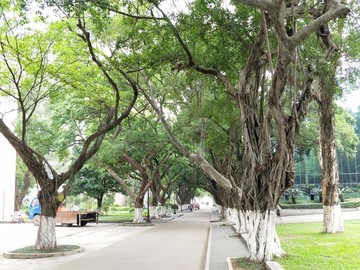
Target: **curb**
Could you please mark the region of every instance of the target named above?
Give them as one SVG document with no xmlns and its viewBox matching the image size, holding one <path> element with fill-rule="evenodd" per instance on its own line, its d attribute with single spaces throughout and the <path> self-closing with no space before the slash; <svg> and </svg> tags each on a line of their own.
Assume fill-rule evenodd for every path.
<svg viewBox="0 0 360 270">
<path fill-rule="evenodd" d="M 284 269 L 278 262 L 274 261 L 270 261 L 266 262 L 266 269 L 271 270 L 284 270 Z"/>
<path fill-rule="evenodd" d="M 80 248 L 70 251 L 61 252 L 47 253 L 20 253 L 8 252 L 3 254 L 3 257 L 9 259 L 34 259 L 45 258 L 58 257 L 72 255 L 84 252 L 86 250 L 82 247 L 78 247 Z"/>
<path fill-rule="evenodd" d="M 284 269 L 278 262 L 274 261 L 267 261 L 269 262 L 265 262 L 266 269 L 269 270 L 284 270 Z M 233 270 L 232 264 L 231 260 L 234 259 L 238 259 L 234 257 L 229 257 L 225 259 L 228 267 L 228 270 Z"/>
<path fill-rule="evenodd" d="M 210 226 L 210 228 L 208 236 L 208 243 L 207 248 L 206 259 L 205 270 L 209 270 L 210 266 L 210 261 L 211 245 L 212 230 L 212 226 Z"/>
<path fill-rule="evenodd" d="M 154 224 L 152 223 L 136 223 L 128 222 L 125 222 L 117 224 L 120 226 L 131 227 L 145 227 L 154 226 Z"/>
<path fill-rule="evenodd" d="M 228 265 L 228 270 L 233 270 L 232 263 L 231 264 L 231 259 L 233 259 L 233 257 L 228 257 L 227 259 L 226 257 L 227 267 Z"/>
<path fill-rule="evenodd" d="M 284 269 L 278 262 L 274 261 L 267 261 L 266 263 L 265 261 L 266 269 L 269 270 L 284 270 Z M 241 236 L 242 240 L 246 243 L 248 238 L 248 234 L 246 233 L 242 233 Z M 230 268 L 228 269 L 230 270 Z M 231 262 L 230 263 L 231 265 Z"/>
</svg>

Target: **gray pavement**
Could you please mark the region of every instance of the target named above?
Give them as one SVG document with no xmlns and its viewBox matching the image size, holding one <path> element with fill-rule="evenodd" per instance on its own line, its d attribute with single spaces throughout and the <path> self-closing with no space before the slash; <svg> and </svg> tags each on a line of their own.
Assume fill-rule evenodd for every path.
<svg viewBox="0 0 360 270">
<path fill-rule="evenodd" d="M 79 245 L 85 248 L 85 252 L 80 254 L 62 257 L 38 259 L 7 259 L 2 256 L 3 253 L 16 249 L 34 244 L 36 239 L 37 229 L 32 223 L 12 224 L 0 223 L 0 270 L 17 270 L 21 269 L 32 270 L 47 270 L 67 263 L 84 256 L 91 256 L 101 250 L 116 243 L 120 242 L 151 229 L 155 227 L 129 227 L 119 226 L 118 224 L 110 223 L 89 224 L 84 227 L 57 227 L 56 230 L 58 244 L 74 244 Z M 88 269 L 85 264 L 78 269 Z"/>
<path fill-rule="evenodd" d="M 201 210 L 188 213 L 169 222 L 156 224 L 153 228 L 144 232 L 135 235 L 101 250 L 88 256 L 83 256 L 62 265 L 48 269 L 61 270 L 65 269 L 74 270 L 84 269 L 91 270 L 106 269 L 149 270 L 155 269 L 160 270 L 176 269 L 183 270 L 183 269 L 196 270 L 204 269 L 206 250 L 210 225 L 209 220 L 209 210 Z"/>
<path fill-rule="evenodd" d="M 288 209 L 284 209 L 280 211 L 280 217 L 278 217 L 277 222 L 279 224 L 295 223 L 318 222 L 322 222 L 323 220 L 323 213 L 322 209 L 294 209 L 292 210 Z M 349 209 L 344 208 L 346 209 L 342 209 L 342 216 L 343 220 L 360 220 L 360 209 L 353 208 Z"/>
<path fill-rule="evenodd" d="M 247 257 L 248 253 L 246 245 L 239 237 L 235 237 L 235 230 L 230 226 L 225 226 L 223 222 L 210 223 L 214 218 L 213 211 L 209 208 L 191 212 L 186 212 L 175 215 L 171 218 L 154 222 L 156 226 L 146 227 L 125 227 L 118 224 L 90 224 L 85 227 L 57 227 L 57 237 L 59 244 L 77 244 L 85 248 L 85 252 L 75 255 L 53 258 L 21 260 L 15 259 L 6 259 L 0 255 L 0 270 L 16 270 L 20 269 L 35 270 L 86 270 L 99 269 L 113 270 L 124 269 L 129 270 L 146 269 L 169 270 L 183 269 L 190 270 L 227 270 L 226 257 Z M 0 224 L 0 253 L 33 244 L 35 240 L 37 228 L 30 224 Z M 322 221 L 322 213 L 301 215 L 302 212 L 288 213 L 283 212 L 277 223 L 307 222 Z M 355 208 L 350 211 L 343 211 L 344 220 L 353 219 L 360 219 L 360 211 Z"/>
<path fill-rule="evenodd" d="M 85 227 L 57 227 L 58 244 L 77 244 L 85 247 L 85 252 L 75 255 L 63 257 L 24 260 L 0 258 L 0 270 L 13 270 L 17 269 L 38 270 L 54 270 L 65 269 L 88 270 L 97 269 L 116 270 L 120 269 L 133 270 L 140 269 L 144 270 L 149 269 L 182 269 L 197 270 L 205 268 L 206 256 L 210 226 L 210 216 L 211 208 L 177 215 L 171 220 L 167 222 L 156 222 L 155 226 L 137 227 L 125 227 L 118 224 L 90 224 Z M 36 229 L 32 224 L 0 224 L 0 253 L 16 248 L 35 243 Z"/>
<path fill-rule="evenodd" d="M 245 243 L 236 233 L 232 226 L 227 226 L 222 223 L 220 224 L 213 224 L 211 228 L 209 246 L 209 254 L 205 270 L 227 270 L 228 268 L 226 260 L 228 258 L 234 257 L 239 258 L 245 258 L 249 256 L 249 252 Z"/>
</svg>

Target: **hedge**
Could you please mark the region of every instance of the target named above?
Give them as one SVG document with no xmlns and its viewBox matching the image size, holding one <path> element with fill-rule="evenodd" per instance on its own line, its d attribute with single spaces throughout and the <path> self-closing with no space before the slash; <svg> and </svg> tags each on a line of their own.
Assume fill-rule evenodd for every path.
<svg viewBox="0 0 360 270">
<path fill-rule="evenodd" d="M 321 203 L 310 203 L 292 204 L 281 204 L 280 202 L 280 207 L 283 209 L 322 209 L 323 204 Z M 342 208 L 355 208 L 360 207 L 360 201 L 356 202 L 342 202 L 341 205 Z"/>
</svg>

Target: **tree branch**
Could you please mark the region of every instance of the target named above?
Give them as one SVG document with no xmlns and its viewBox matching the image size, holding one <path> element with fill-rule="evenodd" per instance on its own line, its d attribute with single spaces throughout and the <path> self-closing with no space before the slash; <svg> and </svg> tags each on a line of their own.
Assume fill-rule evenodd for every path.
<svg viewBox="0 0 360 270">
<path fill-rule="evenodd" d="M 143 93 L 145 97 L 151 105 L 164 127 L 170 141 L 177 150 L 184 156 L 188 158 L 192 161 L 197 163 L 202 168 L 204 173 L 208 175 L 221 186 L 226 190 L 229 191 L 231 190 L 231 185 L 230 181 L 223 176 L 212 167 L 204 158 L 199 155 L 191 153 L 185 149 L 181 143 L 177 140 L 165 118 L 164 115 L 154 99 L 154 97 L 150 97 L 141 87 L 139 87 L 141 92 Z M 154 87 L 149 79 L 147 79 L 148 85 L 152 93 L 155 92 Z"/>
<path fill-rule="evenodd" d="M 350 10 L 349 8 L 342 4 L 341 4 L 336 0 L 328 0 L 328 10 L 322 15 L 314 20 L 292 36 L 289 43 L 289 49 L 292 50 L 313 33 L 318 31 L 320 27 L 328 22 L 337 18 L 342 18 L 346 17 Z"/>
<path fill-rule="evenodd" d="M 278 6 L 279 0 L 235 0 L 234 2 L 242 3 L 243 4 L 253 7 L 261 9 L 261 10 L 270 12 L 270 13 L 276 10 L 277 10 Z"/>
<path fill-rule="evenodd" d="M 91 1 L 94 5 L 103 9 L 106 9 L 115 13 L 128 17 L 135 19 L 152 20 L 164 20 L 164 18 L 152 16 L 140 15 L 135 15 L 131 14 L 121 11 L 116 8 L 109 5 L 104 4 L 104 1 L 92 0 Z"/>
<path fill-rule="evenodd" d="M 126 191 L 127 195 L 131 197 L 131 199 L 136 200 L 136 196 L 132 190 L 128 187 L 125 181 L 112 170 L 109 166 L 105 165 L 106 169 L 112 177 L 117 180 L 124 189 Z"/>
</svg>

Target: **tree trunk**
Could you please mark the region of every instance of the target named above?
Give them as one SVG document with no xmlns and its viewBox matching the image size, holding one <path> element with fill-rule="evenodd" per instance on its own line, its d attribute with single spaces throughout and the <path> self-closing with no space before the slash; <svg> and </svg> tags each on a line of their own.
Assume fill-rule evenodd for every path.
<svg viewBox="0 0 360 270">
<path fill-rule="evenodd" d="M 31 184 L 31 173 L 29 169 L 28 168 L 26 172 L 24 175 L 24 180 L 23 178 L 24 184 L 20 191 L 19 189 L 19 185 L 17 183 L 15 194 L 16 194 L 15 203 L 15 211 L 19 211 L 21 207 L 23 200 L 25 196 L 28 192 Z M 18 179 L 17 179 L 17 181 L 22 181 Z"/>
<path fill-rule="evenodd" d="M 242 213 L 246 216 L 246 225 L 248 233 L 248 237 L 247 244 L 250 254 L 250 259 L 256 261 L 267 261 L 271 260 L 275 256 L 280 257 L 286 253 L 281 249 L 280 245 L 280 241 L 277 235 L 275 228 L 275 222 L 277 217 L 275 211 L 268 211 L 264 212 L 256 211 L 246 211 L 246 213 Z"/>
<path fill-rule="evenodd" d="M 323 218 L 324 223 L 323 231 L 326 233 L 344 232 L 344 224 L 342 219 L 339 192 L 339 175 L 336 151 L 335 134 L 335 125 L 333 107 L 333 98 L 332 87 L 326 87 L 329 85 L 328 76 L 324 75 L 321 81 L 320 89 L 321 93 L 321 101 L 319 104 L 320 128 L 320 161 L 322 177 Z"/>
<path fill-rule="evenodd" d="M 185 52 L 188 58 L 187 64 L 180 65 L 175 69 L 179 71 L 183 69 L 192 68 L 204 74 L 216 76 L 223 83 L 228 92 L 238 103 L 241 113 L 241 122 L 244 154 L 242 167 L 244 171 L 240 179 L 242 192 L 239 196 L 241 200 L 241 211 L 246 212 L 249 235 L 248 244 L 252 260 L 261 261 L 271 260 L 275 256 L 280 256 L 284 253 L 280 247 L 280 243 L 275 230 L 275 224 L 277 205 L 281 194 L 294 183 L 294 166 L 295 136 L 299 130 L 299 125 L 306 115 L 312 95 L 311 65 L 306 71 L 310 76 L 298 76 L 297 72 L 303 69 L 299 63 L 297 55 L 297 47 L 314 32 L 328 21 L 348 15 L 349 9 L 335 0 L 325 1 L 329 9 L 324 16 L 304 26 L 297 32 L 295 24 L 293 33 L 289 36 L 285 23 L 296 20 L 297 16 L 286 18 L 286 6 L 284 1 L 246 1 L 239 0 L 238 2 L 261 9 L 263 17 L 260 32 L 251 49 L 245 65 L 241 71 L 237 86 L 233 86 L 231 81 L 223 72 L 199 65 L 192 56 L 191 51 L 176 30 L 176 25 L 171 25 L 175 35 Z M 169 130 L 169 126 L 165 120 L 164 115 L 154 103 L 150 100 L 165 128 L 172 143 L 182 154 L 198 164 L 205 173 L 229 192 L 233 187 L 230 180 L 215 170 L 201 155 L 189 154 Z M 277 43 L 275 48 L 270 48 L 268 33 L 274 33 Z M 286 82 L 293 66 L 295 73 L 290 84 Z M 268 25 L 273 26 L 274 31 L 269 31 Z M 269 77 L 271 81 L 271 87 L 266 83 Z M 303 85 L 304 89 L 299 89 L 298 85 Z M 271 67 L 276 62 L 276 68 Z M 290 65 L 293 58 L 295 63 Z M 172 20 L 168 19 L 170 25 Z M 266 46 L 268 51 L 264 52 Z"/>
<path fill-rule="evenodd" d="M 160 198 L 159 196 L 159 201 L 161 206 L 160 207 L 160 215 L 161 217 L 165 217 L 167 214 L 166 198 L 166 194 L 164 193 L 165 194 L 161 194 Z"/>
<path fill-rule="evenodd" d="M 135 208 L 135 214 L 134 218 L 133 223 L 144 223 L 144 220 L 142 215 L 143 211 L 143 208 Z"/>
<path fill-rule="evenodd" d="M 133 223 L 144 223 L 144 220 L 142 214 L 143 212 L 144 196 L 137 196 L 135 202 L 134 201 L 135 207 L 135 214 L 134 218 Z"/>
<path fill-rule="evenodd" d="M 151 206 L 150 209 L 150 217 L 153 218 L 157 219 L 160 218 L 159 212 L 157 206 Z"/>
<path fill-rule="evenodd" d="M 240 233 L 239 234 L 247 232 L 246 231 L 246 225 L 244 217 L 243 212 L 242 212 L 235 208 L 232 208 L 230 211 L 231 215 L 230 222 L 233 226 L 235 229 L 236 233 Z"/>
<path fill-rule="evenodd" d="M 301 156 L 301 159 L 302 167 L 305 179 L 305 186 L 308 187 L 309 185 L 309 177 L 307 165 L 307 155 L 303 152 Z"/>
<path fill-rule="evenodd" d="M 35 248 L 43 250 L 53 249 L 57 247 L 55 220 L 57 210 L 59 203 L 56 196 L 51 195 L 51 194 L 47 188 L 43 188 L 43 189 L 39 191 L 38 196 L 41 206 L 41 210 L 40 223 L 38 230 L 37 237 L 35 245 Z"/>
<path fill-rule="evenodd" d="M 97 211 L 100 212 L 101 212 L 103 199 L 104 195 L 103 193 L 98 197 L 96 198 L 97 202 Z"/>
<path fill-rule="evenodd" d="M 40 220 L 40 224 L 38 229 L 36 241 L 35 246 L 36 249 L 43 250 L 48 250 L 55 249 L 57 246 L 56 233 L 55 221 L 55 217 L 44 216 L 42 213 Z"/>
<path fill-rule="evenodd" d="M 293 116 L 287 116 L 281 104 L 281 97 L 286 85 L 291 56 L 290 52 L 279 43 L 279 49 L 277 66 L 272 79 L 272 84 L 268 96 L 269 107 L 267 113 L 259 115 L 257 105 L 252 92 L 252 84 L 249 80 L 247 72 L 252 72 L 251 66 L 248 65 L 249 70 L 244 70 L 242 87 L 239 102 L 243 126 L 243 136 L 244 144 L 243 165 L 244 171 L 242 177 L 244 181 L 242 191 L 242 199 L 241 210 L 246 217 L 246 228 L 248 232 L 247 244 L 250 252 L 250 259 L 256 261 L 269 261 L 275 256 L 281 256 L 285 253 L 281 248 L 275 229 L 277 203 L 283 191 L 294 183 L 294 146 L 295 132 L 294 121 L 297 117 L 293 108 L 292 110 Z M 254 57 L 260 54 L 261 46 L 253 46 Z M 258 39 L 259 45 L 262 43 L 264 36 L 260 34 Z M 272 135 L 272 129 L 276 130 L 276 134 Z M 259 108 L 264 112 L 263 108 Z"/>
<path fill-rule="evenodd" d="M 167 216 L 167 209 L 166 205 L 161 205 L 160 216 L 163 217 Z"/>
<path fill-rule="evenodd" d="M 158 212 L 158 207 L 159 197 L 158 192 L 160 192 L 160 189 L 151 189 L 152 193 L 152 198 L 150 210 L 150 216 L 154 218 L 160 218 L 159 211 Z"/>
</svg>

